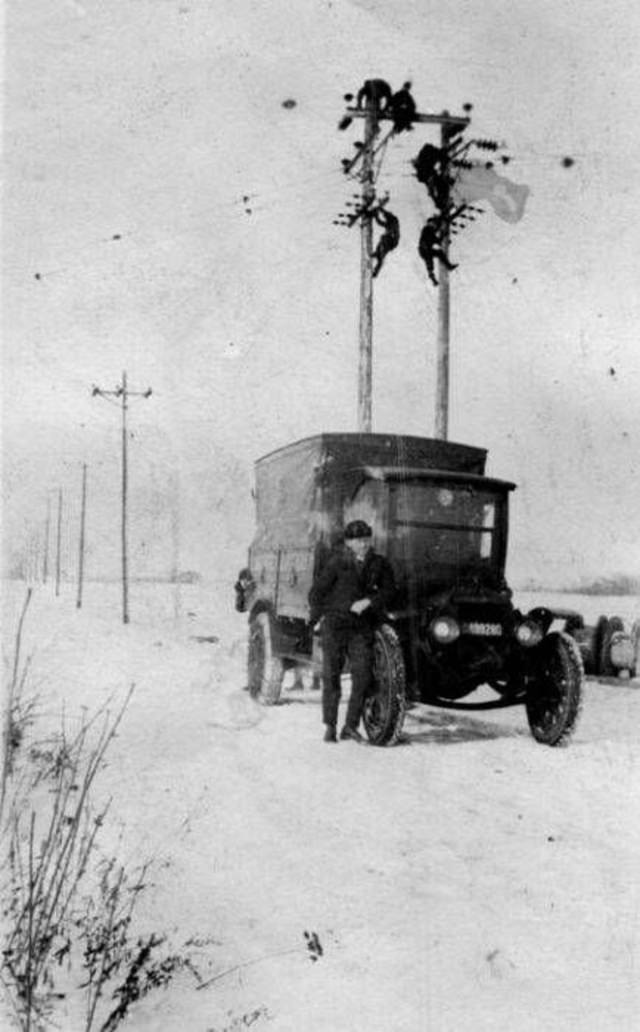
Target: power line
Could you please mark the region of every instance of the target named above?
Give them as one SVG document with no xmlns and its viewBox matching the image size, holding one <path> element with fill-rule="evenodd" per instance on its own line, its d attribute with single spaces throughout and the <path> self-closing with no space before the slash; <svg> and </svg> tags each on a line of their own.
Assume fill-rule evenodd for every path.
<svg viewBox="0 0 640 1032">
<path fill-rule="evenodd" d="M 321 182 L 328 187 L 334 176 L 333 170 L 326 170 L 313 176 L 298 177 L 270 190 L 252 191 L 238 196 L 229 201 L 208 205 L 190 213 L 186 222 L 173 227 L 167 227 L 170 231 L 164 236 L 155 236 L 151 243 L 151 247 L 192 233 L 201 233 L 203 228 L 202 222 L 192 226 L 193 221 L 217 213 L 217 217 L 207 222 L 211 228 L 240 214 L 241 207 L 248 216 L 261 214 L 291 203 L 292 198 L 308 196 L 308 187 Z M 162 230 L 163 226 L 157 227 L 152 225 L 125 231 L 97 237 L 85 244 L 68 252 L 71 256 L 80 255 L 86 251 L 125 241 L 135 241 L 153 232 L 154 228 Z M 33 267 L 8 263 L 5 269 L 22 271 L 26 275 L 32 273 L 35 280 L 43 280 L 65 273 L 74 267 L 74 263 L 67 263 L 41 271 L 32 272 Z M 568 156 L 559 152 L 545 153 L 536 149 L 520 148 L 520 154 L 531 154 L 541 163 L 561 162 Z M 571 152 L 572 159 L 583 161 L 602 152 L 594 150 L 590 151 Z M 287 190 L 292 186 L 298 186 L 296 191 Z M 221 211 L 222 207 L 232 209 L 226 212 Z M 407 178 L 413 177 L 413 173 L 407 173 Z M 252 204 L 250 212 L 246 209 Z M 387 143 L 387 137 L 382 143 Z M 328 189 L 326 196 L 330 196 Z"/>
<path fill-rule="evenodd" d="M 155 238 L 153 244 L 159 243 L 192 233 L 201 233 L 203 229 L 202 219 L 217 212 L 217 219 L 209 220 L 208 225 L 212 226 L 236 217 L 240 213 L 240 207 L 248 217 L 279 207 L 289 205 L 293 197 L 307 198 L 309 186 L 325 181 L 326 185 L 333 181 L 335 173 L 332 169 L 328 169 L 312 176 L 300 177 L 268 190 L 245 193 L 229 201 L 215 203 L 191 212 L 188 217 L 188 221 L 173 227 L 166 227 L 150 225 L 132 230 L 125 230 L 106 236 L 96 237 L 85 244 L 66 252 L 73 256 L 81 254 L 88 250 L 95 249 L 141 238 L 157 229 L 169 228 L 167 235 Z M 42 272 L 36 271 L 33 278 L 42 279 L 67 271 L 72 265 L 59 265 L 54 268 Z M 18 270 L 28 274 L 34 267 L 9 263 L 4 267 L 8 270 Z M 291 186 L 298 186 L 296 191 L 287 190 Z M 197 225 L 192 225 L 194 220 L 200 220 Z M 225 212 L 221 208 L 233 209 Z M 256 202 L 261 203 L 263 207 L 258 207 Z"/>
</svg>

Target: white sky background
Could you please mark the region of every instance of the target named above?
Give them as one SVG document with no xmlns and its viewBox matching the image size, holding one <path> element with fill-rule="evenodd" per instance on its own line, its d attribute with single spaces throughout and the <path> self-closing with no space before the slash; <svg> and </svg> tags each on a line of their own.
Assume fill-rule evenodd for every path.
<svg viewBox="0 0 640 1032">
<path fill-rule="evenodd" d="M 524 219 L 517 226 L 503 223 L 489 211 L 454 242 L 450 438 L 489 448 L 489 473 L 515 481 L 509 572 L 552 582 L 617 571 L 640 573 L 640 372 L 638 264 L 640 237 L 640 12 L 631 0 L 538 1 L 243 0 L 14 0 L 7 5 L 6 36 L 4 258 L 4 541 L 7 551 L 43 529 L 47 492 L 63 484 L 68 516 L 76 518 L 81 462 L 89 463 L 89 539 L 95 571 L 118 549 L 119 411 L 89 394 L 92 383 L 112 389 L 126 368 L 131 388 L 155 391 L 131 409 L 132 543 L 138 573 L 158 569 L 178 547 L 181 564 L 210 572 L 242 565 L 251 530 L 250 481 L 252 460 L 274 447 L 322 430 L 356 430 L 359 238 L 331 223 L 355 188 L 339 170 L 362 127 L 337 132 L 344 94 L 374 75 L 398 87 L 409 77 L 420 110 L 461 112 L 463 102 L 473 102 L 473 135 L 506 140 L 513 158 L 506 174 L 532 188 Z M 430 211 L 425 189 L 411 175 L 410 160 L 433 133 L 420 127 L 390 148 L 381 183 L 401 221 L 402 240 L 375 284 L 373 430 L 432 435 L 434 414 L 436 296 L 415 249 L 421 224 Z M 73 566 L 74 520 L 65 524 Z"/>
</svg>

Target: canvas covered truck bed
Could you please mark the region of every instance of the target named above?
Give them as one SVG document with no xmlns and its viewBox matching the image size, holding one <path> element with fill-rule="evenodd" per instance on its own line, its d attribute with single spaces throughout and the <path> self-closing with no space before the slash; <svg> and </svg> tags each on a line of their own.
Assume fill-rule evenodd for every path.
<svg viewBox="0 0 640 1032">
<path fill-rule="evenodd" d="M 350 500 L 367 475 L 367 468 L 374 466 L 444 470 L 483 475 L 487 451 L 476 447 L 420 437 L 386 434 L 325 433 L 304 439 L 272 452 L 258 460 L 255 465 L 256 512 L 257 530 L 249 552 L 249 566 L 260 599 L 268 603 L 278 617 L 308 619 L 307 598 L 316 565 L 343 530 Z"/>
</svg>

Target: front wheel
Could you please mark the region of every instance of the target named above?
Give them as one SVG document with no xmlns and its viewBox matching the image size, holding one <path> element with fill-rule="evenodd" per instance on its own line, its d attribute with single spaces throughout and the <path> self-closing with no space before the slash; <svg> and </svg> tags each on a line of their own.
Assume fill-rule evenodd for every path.
<svg viewBox="0 0 640 1032">
<path fill-rule="evenodd" d="M 580 712 L 584 679 L 584 671 L 580 651 L 575 641 L 567 633 L 555 632 L 546 636 L 538 647 L 538 671 L 528 682 L 525 703 L 528 721 L 533 737 L 539 742 L 552 746 L 558 746 L 566 743 L 573 731 Z"/>
<path fill-rule="evenodd" d="M 371 692 L 365 701 L 363 716 L 363 721 L 366 733 L 371 744 L 382 746 L 390 746 L 396 743 L 400 735 L 406 710 L 406 679 L 404 659 L 399 639 L 394 629 L 386 623 L 375 631 L 373 651 L 374 655 L 373 668 L 373 683 Z"/>
<path fill-rule="evenodd" d="M 248 671 L 248 685 L 250 696 L 265 705 L 274 705 L 279 701 L 284 673 L 283 661 L 274 652 L 273 629 L 270 614 L 263 610 L 251 618 L 249 625 Z"/>
</svg>

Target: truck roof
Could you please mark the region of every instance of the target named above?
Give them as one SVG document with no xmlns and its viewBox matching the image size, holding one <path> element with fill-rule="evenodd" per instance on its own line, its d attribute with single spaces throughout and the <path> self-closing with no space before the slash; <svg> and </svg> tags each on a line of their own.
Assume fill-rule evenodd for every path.
<svg viewBox="0 0 640 1032">
<path fill-rule="evenodd" d="M 483 478 L 487 450 L 462 444 L 408 435 L 349 433 L 323 433 L 297 441 L 269 453 L 255 462 L 256 543 L 277 547 L 282 546 L 304 548 L 341 527 L 344 502 L 351 497 L 368 469 L 385 470 L 384 476 L 403 476 L 403 471 L 413 470 L 415 475 L 457 476 L 463 479 L 475 477 L 489 487 L 489 481 Z"/>
<path fill-rule="evenodd" d="M 508 491 L 515 490 L 516 485 L 512 482 L 486 476 L 455 471 L 431 469 L 424 467 L 376 466 L 362 466 L 362 471 L 366 477 L 373 479 L 386 480 L 436 479 L 462 482 L 477 486 Z"/>
<path fill-rule="evenodd" d="M 309 459 L 314 457 L 316 470 L 324 465 L 327 470 L 332 466 L 353 467 L 368 464 L 383 464 L 387 466 L 412 466 L 480 474 L 484 473 L 487 451 L 481 448 L 464 444 L 423 437 L 385 433 L 346 433 L 335 432 L 320 434 L 301 439 L 272 451 L 257 460 L 256 466 L 296 464 L 296 457 L 303 451 Z"/>
</svg>

